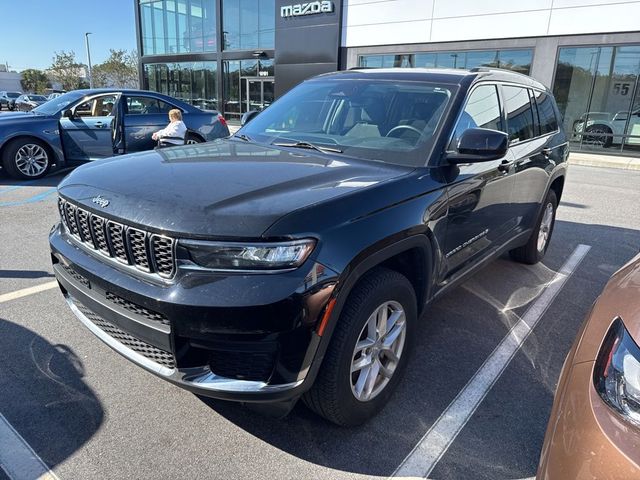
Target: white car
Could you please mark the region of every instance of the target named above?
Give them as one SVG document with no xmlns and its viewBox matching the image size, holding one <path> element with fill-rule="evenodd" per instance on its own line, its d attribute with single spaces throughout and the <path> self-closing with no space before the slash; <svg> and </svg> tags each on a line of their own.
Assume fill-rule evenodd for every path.
<svg viewBox="0 0 640 480">
<path fill-rule="evenodd" d="M 620 144 L 624 141 L 624 145 L 640 145 L 640 109 L 633 111 L 629 119 L 627 111 L 621 111 L 617 113 L 611 119 L 611 114 L 606 112 L 589 112 L 584 114 L 574 123 L 573 128 L 574 135 L 579 139 L 581 134 L 584 143 L 607 148 L 613 144 Z M 628 137 L 624 138 L 625 133 Z"/>
</svg>

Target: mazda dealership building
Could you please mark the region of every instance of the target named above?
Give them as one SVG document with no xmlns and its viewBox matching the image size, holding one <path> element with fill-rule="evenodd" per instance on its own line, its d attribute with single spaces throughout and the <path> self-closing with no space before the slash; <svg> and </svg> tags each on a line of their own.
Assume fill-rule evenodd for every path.
<svg viewBox="0 0 640 480">
<path fill-rule="evenodd" d="M 232 121 L 248 110 L 261 109 L 305 78 L 325 72 L 356 67 L 469 68 L 484 66 L 509 69 L 533 76 L 554 92 L 574 149 L 618 154 L 631 152 L 637 154 L 640 146 L 640 1 L 608 0 L 530 0 L 523 2 L 508 0 L 330 0 L 299 2 L 295 0 L 135 0 L 141 84 L 145 88 L 166 93 L 204 108 L 216 108 Z"/>
</svg>

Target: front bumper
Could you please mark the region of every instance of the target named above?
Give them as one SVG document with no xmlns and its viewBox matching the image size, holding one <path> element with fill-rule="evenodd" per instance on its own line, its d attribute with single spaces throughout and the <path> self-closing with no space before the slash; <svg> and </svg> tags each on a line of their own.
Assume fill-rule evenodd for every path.
<svg viewBox="0 0 640 480">
<path fill-rule="evenodd" d="M 594 388 L 592 378 L 594 362 L 584 362 L 573 365 L 567 365 L 562 373 L 542 451 L 541 459 L 537 476 L 537 480 L 574 479 L 640 479 L 640 431 L 630 425 L 603 402 Z"/>
<path fill-rule="evenodd" d="M 321 338 L 315 333 L 315 325 L 333 289 L 333 272 L 322 267 L 323 275 L 317 276 L 317 265 L 309 266 L 314 273 L 312 282 L 302 269 L 278 275 L 235 275 L 195 272 L 181 273 L 170 283 L 150 281 L 108 264 L 86 251 L 57 227 L 51 232 L 50 241 L 55 276 L 72 311 L 88 329 L 109 346 L 136 364 L 174 384 L 203 396 L 245 402 L 279 402 L 295 398 L 309 388 L 313 380 L 309 374 Z"/>
</svg>

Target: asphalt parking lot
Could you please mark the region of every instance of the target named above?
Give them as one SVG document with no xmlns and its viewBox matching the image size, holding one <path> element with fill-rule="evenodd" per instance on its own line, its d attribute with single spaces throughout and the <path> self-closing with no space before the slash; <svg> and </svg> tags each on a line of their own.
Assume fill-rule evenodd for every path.
<svg viewBox="0 0 640 480">
<path fill-rule="evenodd" d="M 0 175 L 0 413 L 59 478 L 207 478 L 246 479 L 384 478 L 412 470 L 397 468 L 417 463 L 422 469 L 427 465 L 418 446 L 427 447 L 434 425 L 457 397 L 476 393 L 464 388 L 518 321 L 536 314 L 536 326 L 500 376 L 493 376 L 478 404 L 429 467 L 431 479 L 516 479 L 534 477 L 556 383 L 566 354 L 585 315 L 611 274 L 640 250 L 640 172 L 573 166 L 570 171 L 550 248 L 544 263 L 529 268 L 503 257 L 434 304 L 422 318 L 418 342 L 402 384 L 383 413 L 361 428 L 347 429 L 331 426 L 299 404 L 285 420 L 266 418 L 239 405 L 201 399 L 152 376 L 116 354 L 87 331 L 72 314 L 53 283 L 46 236 L 57 217 L 55 186 L 64 174 L 53 175 L 37 182 L 18 183 Z M 534 309 L 552 286 L 557 292 L 542 308 Z M 576 259 L 568 277 L 556 274 L 569 260 Z"/>
</svg>

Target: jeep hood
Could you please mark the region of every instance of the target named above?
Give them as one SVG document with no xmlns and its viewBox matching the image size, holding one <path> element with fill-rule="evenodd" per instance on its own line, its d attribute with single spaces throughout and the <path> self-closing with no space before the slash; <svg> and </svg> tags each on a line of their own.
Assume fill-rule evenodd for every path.
<svg viewBox="0 0 640 480">
<path fill-rule="evenodd" d="M 133 225 L 148 227 L 157 231 L 183 237 L 232 238 L 260 237 L 275 221 L 293 211 L 387 181 L 411 172 L 410 168 L 357 160 L 339 155 L 326 155 L 305 150 L 287 150 L 241 142 L 237 140 L 219 140 L 210 143 L 151 151 L 93 162 L 75 170 L 59 186 L 60 195 L 104 216 Z M 92 201 L 97 195 L 109 201 L 104 207 Z M 314 222 L 310 218 L 310 230 Z"/>
</svg>

